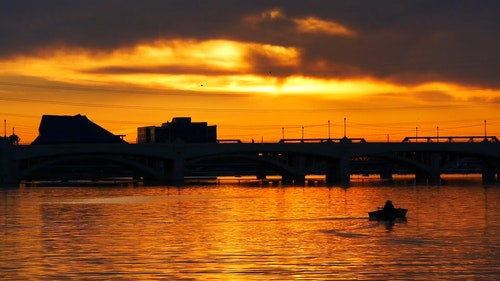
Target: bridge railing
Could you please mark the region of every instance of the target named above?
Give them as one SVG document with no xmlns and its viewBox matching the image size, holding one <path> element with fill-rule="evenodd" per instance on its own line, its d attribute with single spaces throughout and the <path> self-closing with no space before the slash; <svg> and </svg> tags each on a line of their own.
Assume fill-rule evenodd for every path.
<svg viewBox="0 0 500 281">
<path fill-rule="evenodd" d="M 496 142 L 496 143 L 500 142 L 496 136 L 438 136 L 423 136 L 419 137 L 405 137 L 402 142 Z"/>
<path fill-rule="evenodd" d="M 347 138 L 343 137 L 345 138 L 306 138 L 302 139 L 302 138 L 298 139 L 294 138 L 288 139 L 281 139 L 277 142 L 279 143 L 329 143 L 327 142 L 334 143 L 350 142 L 361 143 L 366 143 L 366 140 L 363 138 Z M 220 139 L 216 141 L 218 142 L 216 143 L 223 144 L 237 144 L 244 143 L 239 139 Z M 251 142 L 254 143 L 254 141 Z"/>
<path fill-rule="evenodd" d="M 446 142 L 450 143 L 455 142 L 490 142 L 499 143 L 500 141 L 496 136 L 420 136 L 418 137 L 405 137 L 402 141 L 403 143 L 416 142 L 424 142 L 428 143 L 437 142 Z M 339 143 L 345 142 L 360 143 L 366 143 L 367 141 L 363 138 L 345 138 L 300 138 L 280 139 L 278 143 Z M 235 144 L 244 143 L 239 139 L 219 139 L 216 143 L 223 144 Z"/>
<path fill-rule="evenodd" d="M 221 140 L 217 140 L 217 143 L 225 144 L 230 143 L 242 143 L 242 141 L 238 139 L 219 139 Z"/>
<path fill-rule="evenodd" d="M 331 142 L 338 143 L 347 141 L 354 142 L 362 143 L 366 143 L 366 140 L 363 138 L 306 138 L 303 139 L 301 138 L 299 139 L 280 139 L 278 143 L 322 143 Z"/>
</svg>

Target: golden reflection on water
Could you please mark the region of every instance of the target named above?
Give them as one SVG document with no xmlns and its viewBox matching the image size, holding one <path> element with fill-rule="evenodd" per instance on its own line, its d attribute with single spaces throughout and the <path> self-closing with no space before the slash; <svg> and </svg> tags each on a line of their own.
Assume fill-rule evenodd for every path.
<svg viewBox="0 0 500 281">
<path fill-rule="evenodd" d="M 500 257 L 500 222 L 498 218 L 500 194 L 498 187 L 466 186 L 357 186 L 349 188 L 303 187 L 247 187 L 243 185 L 222 185 L 175 188 L 37 188 L 1 191 L 0 226 L 1 247 L 0 252 L 0 279 L 18 280 L 87 279 L 107 279 L 139 280 L 152 279 L 175 280 L 323 280 L 371 279 L 492 279 L 500 274 L 497 261 Z M 407 221 L 394 223 L 368 221 L 367 212 L 384 203 L 389 197 L 397 205 L 409 209 Z"/>
</svg>

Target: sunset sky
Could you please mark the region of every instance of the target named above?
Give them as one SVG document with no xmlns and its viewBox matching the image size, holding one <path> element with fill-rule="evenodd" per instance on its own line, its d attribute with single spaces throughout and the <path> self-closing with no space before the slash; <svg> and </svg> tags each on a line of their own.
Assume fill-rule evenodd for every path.
<svg viewBox="0 0 500 281">
<path fill-rule="evenodd" d="M 343 137 L 343 119 L 347 119 L 347 137 L 365 137 L 369 141 L 400 141 L 406 136 L 483 135 L 486 121 L 487 134 L 500 136 L 500 1 L 455 0 L 405 1 L 358 1 L 354 0 L 276 1 L 265 0 L 249 1 L 220 0 L 138 1 L 116 0 L 88 1 L 18 1 L 0 0 L 0 120 L 7 120 L 7 136 L 14 128 L 22 143 L 28 144 L 37 136 L 41 115 L 83 115 L 115 134 L 125 134 L 128 142 L 135 143 L 137 127 L 160 124 L 178 116 L 191 116 L 193 121 L 218 125 L 218 139 L 230 139 L 276 141 L 283 135 L 287 138 L 326 138 Z"/>
</svg>

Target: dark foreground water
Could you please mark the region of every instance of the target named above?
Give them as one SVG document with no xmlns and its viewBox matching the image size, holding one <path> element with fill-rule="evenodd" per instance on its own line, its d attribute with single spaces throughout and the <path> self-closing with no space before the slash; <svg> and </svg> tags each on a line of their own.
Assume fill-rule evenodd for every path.
<svg viewBox="0 0 500 281">
<path fill-rule="evenodd" d="M 0 191 L 0 280 L 289 280 L 492 280 L 500 278 L 500 186 L 483 187 L 480 183 L 450 184 L 443 186 L 375 186 L 369 183 L 362 183 L 349 188 L 315 186 L 311 187 L 294 187 L 250 186 L 236 183 L 213 186 L 134 188 L 28 188 Z M 392 199 L 395 205 L 408 208 L 407 221 L 393 224 L 368 220 L 367 212 L 384 203 L 386 199 Z"/>
</svg>

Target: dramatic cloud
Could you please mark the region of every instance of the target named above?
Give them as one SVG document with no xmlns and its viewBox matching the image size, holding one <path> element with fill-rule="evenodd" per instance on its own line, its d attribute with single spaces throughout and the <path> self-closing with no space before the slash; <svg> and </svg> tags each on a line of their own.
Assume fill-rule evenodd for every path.
<svg viewBox="0 0 500 281">
<path fill-rule="evenodd" d="M 310 1 L 266 0 L 245 1 L 223 0 L 197 1 L 173 0 L 107 0 L 103 1 L 57 0 L 21 0 L 17 1 L 0 1 L 0 99 L 4 108 L 0 114 L 22 118 L 33 114 L 36 121 L 44 113 L 83 114 L 90 110 L 105 121 L 112 110 L 113 118 L 125 119 L 129 116 L 146 121 L 164 118 L 164 112 L 211 119 L 221 125 L 252 122 L 253 126 L 271 121 L 285 125 L 295 119 L 318 123 L 332 118 L 332 114 L 356 113 L 358 118 L 376 122 L 386 119 L 434 122 L 438 119 L 466 118 L 470 119 L 499 118 L 497 108 L 500 92 L 498 48 L 500 44 L 499 0 L 409 0 L 347 0 L 343 1 L 321 0 Z M 125 129 L 117 133 L 134 135 L 138 119 Z M 453 111 L 460 107 L 460 115 Z"/>
<path fill-rule="evenodd" d="M 320 62 L 325 66 L 338 66 L 332 69 L 324 68 L 312 74 L 322 76 L 370 76 L 382 79 L 391 79 L 400 83 L 418 83 L 439 80 L 498 88 L 500 84 L 497 78 L 500 68 L 498 61 L 498 52 L 500 28 L 498 24 L 498 12 L 500 5 L 498 1 L 449 0 L 437 1 L 325 1 L 254 1 L 242 2 L 214 0 L 209 1 L 31 1 L 3 1 L 0 5 L 0 56 L 5 57 L 34 54 L 58 47 L 89 49 L 107 51 L 159 40 L 192 39 L 199 41 L 225 40 L 295 48 L 303 50 L 303 63 L 295 71 L 299 73 L 309 72 Z M 345 71 L 339 73 L 338 65 L 344 67 Z"/>
<path fill-rule="evenodd" d="M 306 33 L 330 35 L 352 36 L 356 33 L 341 24 L 335 22 L 321 19 L 316 17 L 310 16 L 303 18 L 290 18 L 280 9 L 271 9 L 273 10 L 268 10 L 256 15 L 251 15 L 244 17 L 244 22 L 248 23 L 253 28 L 261 28 L 266 28 L 265 24 L 268 24 L 274 22 L 292 23 L 296 26 L 290 25 L 290 27 L 300 33 Z"/>
<path fill-rule="evenodd" d="M 309 17 L 302 19 L 296 19 L 293 21 L 297 24 L 298 32 L 309 33 L 321 34 L 332 35 L 337 35 L 352 36 L 356 34 L 344 26 L 340 24 L 334 22 L 322 20 L 314 17 Z"/>
</svg>

